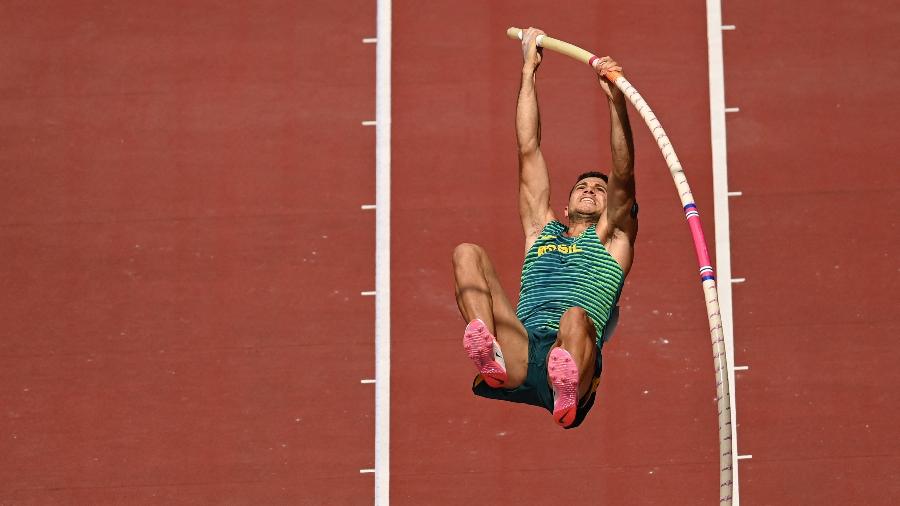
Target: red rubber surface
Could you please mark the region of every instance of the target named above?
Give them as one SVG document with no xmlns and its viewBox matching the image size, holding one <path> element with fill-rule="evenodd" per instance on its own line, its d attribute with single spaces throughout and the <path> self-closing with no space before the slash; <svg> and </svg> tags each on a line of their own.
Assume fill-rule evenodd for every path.
<svg viewBox="0 0 900 506">
<path fill-rule="evenodd" d="M 373 300 L 358 294 L 374 287 L 374 213 L 358 208 L 374 200 L 374 129 L 359 124 L 374 117 L 374 59 L 375 3 L 207 2 L 182 5 L 89 2 L 6 2 L 0 10 L 0 400 L 0 504 L 371 504 L 373 443 L 374 394 L 360 379 L 373 378 Z M 474 398 L 470 391 L 471 366 L 458 349 L 462 323 L 453 300 L 448 258 L 455 243 L 473 241 L 487 248 L 510 295 L 517 289 L 523 242 L 516 214 L 514 110 L 520 63 L 517 46 L 503 35 L 507 26 L 537 24 L 552 34 L 618 59 L 665 126 L 686 169 L 710 240 L 713 236 L 705 11 L 702 4 L 643 2 L 565 6 L 532 2 L 394 2 L 392 504 L 482 503 L 715 504 L 718 496 L 714 380 L 704 310 L 691 242 L 669 175 L 652 140 L 634 113 L 641 226 L 636 262 L 623 293 L 621 325 L 604 352 L 604 375 L 593 411 L 580 429 L 562 432 L 544 410 Z M 734 287 L 737 364 L 751 366 L 737 377 L 739 434 L 741 492 L 745 504 L 894 504 L 900 496 L 897 274 L 898 179 L 895 155 L 897 9 L 890 2 L 827 5 L 805 1 L 724 6 L 723 21 L 739 28 L 725 34 L 726 104 L 742 110 L 728 117 L 730 188 L 744 195 L 731 201 L 733 273 L 748 280 Z M 608 164 L 607 109 L 588 68 L 549 53 L 540 73 L 544 150 L 552 168 L 557 210 L 576 173 Z"/>
<path fill-rule="evenodd" d="M 373 376 L 372 299 L 358 294 L 373 287 L 374 216 L 358 207 L 373 200 L 373 130 L 359 125 L 374 115 L 374 48 L 359 41 L 374 32 L 374 4 L 362 3 L 351 10 L 321 5 L 312 13 L 296 2 L 117 3 L 113 2 L 6 2 L 0 17 L 0 171 L 2 287 L 0 355 L 0 504 L 357 504 L 371 493 L 371 478 L 358 472 L 372 463 L 373 388 L 359 381 Z"/>
</svg>

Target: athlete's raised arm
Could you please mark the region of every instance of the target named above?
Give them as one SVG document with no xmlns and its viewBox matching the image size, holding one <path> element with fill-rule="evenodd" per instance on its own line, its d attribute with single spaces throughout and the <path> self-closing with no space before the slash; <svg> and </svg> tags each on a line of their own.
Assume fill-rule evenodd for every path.
<svg viewBox="0 0 900 506">
<path fill-rule="evenodd" d="M 606 224 L 598 232 L 612 255 L 627 274 L 633 260 L 633 247 L 638 231 L 634 173 L 634 146 L 624 94 L 606 78 L 606 72 L 611 71 L 622 72 L 622 67 L 608 56 L 600 59 L 595 67 L 600 85 L 607 96 L 610 113 L 610 138 L 612 157 L 612 169 L 609 176 Z"/>
<path fill-rule="evenodd" d="M 526 250 L 531 247 L 545 225 L 554 218 L 550 205 L 550 181 L 547 166 L 540 148 L 540 116 L 535 85 L 536 73 L 541 61 L 541 50 L 536 47 L 535 38 L 545 32 L 532 28 L 523 31 L 522 43 L 524 60 L 516 114 L 516 130 L 518 145 L 519 175 L 519 210 L 526 241 Z"/>
</svg>

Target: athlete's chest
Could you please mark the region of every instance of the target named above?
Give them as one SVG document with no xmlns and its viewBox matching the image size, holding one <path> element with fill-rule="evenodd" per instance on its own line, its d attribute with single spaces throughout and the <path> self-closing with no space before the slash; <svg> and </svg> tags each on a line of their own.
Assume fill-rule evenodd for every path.
<svg viewBox="0 0 900 506">
<path fill-rule="evenodd" d="M 602 260 L 605 255 L 604 248 L 594 233 L 570 237 L 562 233 L 539 235 L 531 253 L 531 263 L 538 267 L 556 270 L 564 268 L 578 268 L 590 265 Z"/>
</svg>

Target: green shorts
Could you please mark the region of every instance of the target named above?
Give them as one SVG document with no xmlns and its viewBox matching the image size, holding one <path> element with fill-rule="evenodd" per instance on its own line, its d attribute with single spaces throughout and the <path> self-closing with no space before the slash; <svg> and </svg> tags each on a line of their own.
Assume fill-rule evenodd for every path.
<svg viewBox="0 0 900 506">
<path fill-rule="evenodd" d="M 556 341 L 558 330 L 542 326 L 534 328 L 526 328 L 529 341 L 527 375 L 522 385 L 512 389 L 492 388 L 478 375 L 474 380 L 472 389 L 475 394 L 487 398 L 527 404 L 544 408 L 553 413 L 553 394 L 548 382 L 547 369 L 547 357 L 552 347 Z M 596 357 L 594 376 L 590 390 L 580 401 L 576 413 L 576 420 L 567 429 L 575 428 L 580 425 L 593 405 L 602 369 L 602 361 L 601 350 L 598 345 Z"/>
</svg>

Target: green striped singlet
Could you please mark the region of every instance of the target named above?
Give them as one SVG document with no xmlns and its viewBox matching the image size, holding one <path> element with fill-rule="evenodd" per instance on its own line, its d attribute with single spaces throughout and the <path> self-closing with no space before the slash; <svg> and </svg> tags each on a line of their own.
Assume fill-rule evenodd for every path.
<svg viewBox="0 0 900 506">
<path fill-rule="evenodd" d="M 618 301 L 624 282 L 623 270 L 600 241 L 596 232 L 596 225 L 592 225 L 576 238 L 563 235 L 567 227 L 555 220 L 547 224 L 527 253 L 523 264 L 520 295 L 516 315 L 526 328 L 542 326 L 558 330 L 560 318 L 567 309 L 577 306 L 584 308 L 596 327 L 599 340 L 612 310 Z"/>
</svg>

